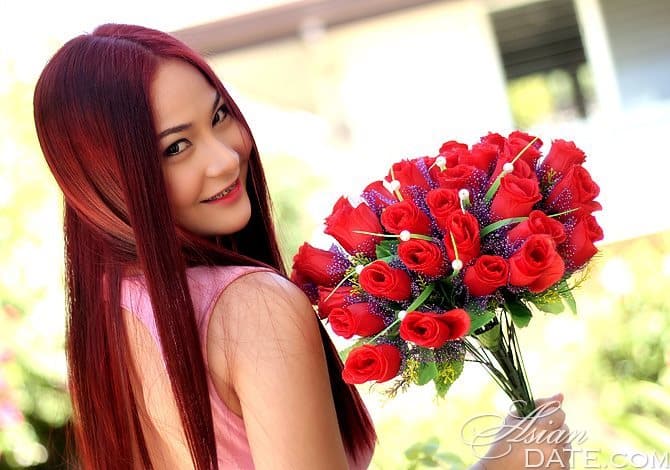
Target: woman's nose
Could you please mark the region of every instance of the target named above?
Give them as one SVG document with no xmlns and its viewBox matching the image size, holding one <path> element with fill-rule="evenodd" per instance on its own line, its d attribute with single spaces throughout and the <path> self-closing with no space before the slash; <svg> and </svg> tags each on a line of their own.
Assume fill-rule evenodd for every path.
<svg viewBox="0 0 670 470">
<path fill-rule="evenodd" d="M 205 153 L 206 162 L 206 176 L 211 177 L 216 177 L 227 174 L 235 175 L 239 170 L 239 154 L 231 147 L 213 137 L 204 149 Z"/>
</svg>

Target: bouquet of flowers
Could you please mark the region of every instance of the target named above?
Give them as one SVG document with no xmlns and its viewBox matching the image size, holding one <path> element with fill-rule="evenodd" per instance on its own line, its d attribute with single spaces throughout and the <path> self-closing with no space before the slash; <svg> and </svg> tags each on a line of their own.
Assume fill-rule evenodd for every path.
<svg viewBox="0 0 670 470">
<path fill-rule="evenodd" d="M 581 272 L 598 250 L 593 244 L 604 236 L 592 213 L 602 208 L 596 200 L 600 189 L 582 165 L 586 155 L 570 141 L 554 140 L 547 155 L 542 155 L 542 140 L 517 130 L 506 137 L 492 132 L 470 147 L 457 141 L 444 142 L 437 155 L 406 159 L 394 163 L 385 179 L 370 183 L 361 193 L 362 202 L 354 206 L 346 197 L 339 198 L 325 222 L 325 232 L 337 241 L 327 251 L 304 243 L 294 257 L 291 279 L 307 293 L 321 318 L 329 323 L 334 333 L 348 339 L 356 338 L 352 346 L 341 352 L 345 361 L 343 379 L 350 384 L 396 380 L 387 391 L 391 396 L 412 384 L 423 385 L 432 381 L 441 397 L 459 376 L 466 360 L 480 362 L 514 403 L 520 416 L 526 416 L 535 408 L 515 330 L 527 326 L 532 316 L 531 305 L 544 312 L 560 313 L 566 305 L 574 312 L 576 307 L 570 283 L 574 273 Z"/>
</svg>

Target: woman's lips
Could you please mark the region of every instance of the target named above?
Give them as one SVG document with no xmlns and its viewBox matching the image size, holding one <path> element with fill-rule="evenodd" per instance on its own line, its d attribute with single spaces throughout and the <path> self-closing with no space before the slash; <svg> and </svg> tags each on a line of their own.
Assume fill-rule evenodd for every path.
<svg viewBox="0 0 670 470">
<path fill-rule="evenodd" d="M 234 199 L 239 192 L 240 194 L 241 184 L 238 178 L 234 183 L 223 190 L 216 195 L 201 202 L 208 203 L 214 203 L 224 201 L 228 201 Z"/>
</svg>

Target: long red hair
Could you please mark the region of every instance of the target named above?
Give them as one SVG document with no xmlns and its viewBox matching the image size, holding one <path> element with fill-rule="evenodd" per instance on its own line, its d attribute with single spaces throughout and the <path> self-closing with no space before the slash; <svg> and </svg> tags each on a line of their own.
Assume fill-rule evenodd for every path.
<svg viewBox="0 0 670 470">
<path fill-rule="evenodd" d="M 192 64 L 207 78 L 229 105 L 231 113 L 251 135 L 248 124 L 221 83 L 202 57 L 169 34 L 139 26 L 108 24 L 68 41 L 51 59 L 40 76 L 34 93 L 34 115 L 37 133 L 44 156 L 64 196 L 65 273 L 67 296 L 67 330 L 66 347 L 69 389 L 73 406 L 72 426 L 79 464 L 85 469 L 112 470 L 131 467 L 138 450 L 144 467 L 152 468 L 130 382 L 126 333 L 120 310 L 120 284 L 125 266 L 138 265 L 144 272 L 170 381 L 195 469 L 218 468 L 214 432 L 203 357 L 185 273 L 187 265 L 268 265 L 286 277 L 274 230 L 269 195 L 257 149 L 253 139 L 246 184 L 252 204 L 251 220 L 243 230 L 229 237 L 199 238 L 176 228 L 169 206 L 160 165 L 160 155 L 150 103 L 150 86 L 160 60 L 174 57 Z M 376 435 L 357 391 L 341 379 L 342 363 L 325 329 L 320 325 L 341 433 L 347 451 L 357 459 L 373 448 Z"/>
</svg>

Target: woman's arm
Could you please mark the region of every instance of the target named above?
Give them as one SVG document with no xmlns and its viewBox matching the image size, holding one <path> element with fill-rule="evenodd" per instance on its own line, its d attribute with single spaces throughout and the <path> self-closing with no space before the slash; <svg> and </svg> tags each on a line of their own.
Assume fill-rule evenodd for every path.
<svg viewBox="0 0 670 470">
<path fill-rule="evenodd" d="M 239 399 L 254 463 L 257 469 L 348 469 L 347 461 L 339 430 L 323 348 L 314 311 L 308 299 L 303 292 L 288 280 L 270 272 L 257 272 L 243 276 L 228 286 L 214 308 L 210 329 L 219 330 L 209 337 L 221 337 L 226 353 L 209 355 L 211 372 L 218 377 L 228 377 L 229 384 Z"/>
</svg>

